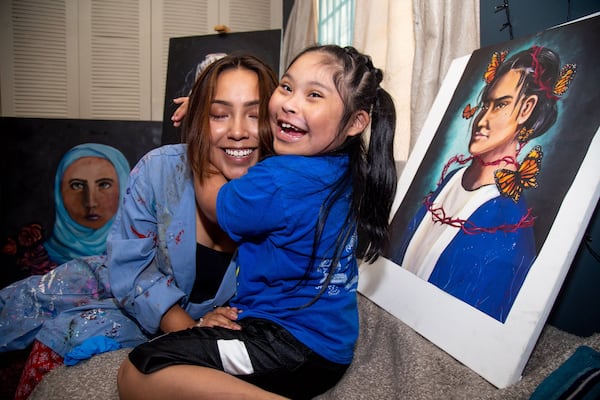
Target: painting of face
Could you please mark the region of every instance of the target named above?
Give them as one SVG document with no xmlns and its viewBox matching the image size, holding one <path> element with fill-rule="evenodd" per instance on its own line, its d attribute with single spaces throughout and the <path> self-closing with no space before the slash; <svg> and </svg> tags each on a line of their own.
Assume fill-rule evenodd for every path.
<svg viewBox="0 0 600 400">
<path fill-rule="evenodd" d="M 255 72 L 244 69 L 236 69 L 223 71 L 218 78 L 214 97 L 211 103 L 210 114 L 211 148 L 210 153 L 211 163 L 229 179 L 234 179 L 246 173 L 248 168 L 256 163 L 259 157 L 259 136 L 258 132 L 259 98 L 258 76 Z"/>
<path fill-rule="evenodd" d="M 68 166 L 63 176 L 61 186 L 61 192 L 65 208 L 73 220 L 83 226 L 93 229 L 98 229 L 105 225 L 115 214 L 119 205 L 119 185 L 117 173 L 111 162 L 103 158 L 97 157 L 81 157 Z"/>
<path fill-rule="evenodd" d="M 511 70 L 503 76 L 489 93 L 489 97 L 483 100 L 483 107 L 474 124 L 469 146 L 469 152 L 485 161 L 490 162 L 501 158 L 508 153 L 514 152 L 516 136 L 519 124 L 523 122 L 521 113 L 524 102 L 520 93 L 521 85 L 519 81 L 521 74 L 515 70 Z"/>
</svg>

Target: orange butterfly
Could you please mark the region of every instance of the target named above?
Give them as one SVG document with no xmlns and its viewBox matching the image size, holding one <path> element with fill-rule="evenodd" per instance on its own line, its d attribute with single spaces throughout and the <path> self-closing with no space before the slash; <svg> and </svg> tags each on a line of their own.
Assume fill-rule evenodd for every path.
<svg viewBox="0 0 600 400">
<path fill-rule="evenodd" d="M 505 50 L 501 52 L 494 52 L 491 59 L 486 71 L 483 76 L 484 81 L 488 84 L 494 79 L 497 70 L 500 65 L 505 59 L 509 51 Z"/>
<path fill-rule="evenodd" d="M 535 188 L 538 186 L 537 181 L 537 176 L 540 171 L 540 166 L 543 154 L 541 147 L 538 145 L 531 150 L 520 165 L 517 171 L 502 169 L 495 171 L 495 181 L 501 195 L 512 198 L 514 202 L 518 202 L 524 188 Z"/>
<path fill-rule="evenodd" d="M 475 114 L 479 107 L 477 106 L 471 107 L 470 104 L 467 104 L 463 110 L 462 115 L 463 118 L 465 119 L 469 119 Z"/>
<path fill-rule="evenodd" d="M 559 80 L 557 82 L 554 87 L 553 92 L 555 95 L 560 96 L 564 94 L 568 90 L 569 86 L 575 75 L 576 69 L 576 64 L 565 64 L 562 69 Z"/>
<path fill-rule="evenodd" d="M 522 127 L 517 136 L 517 140 L 521 143 L 525 143 L 529 140 L 530 136 L 534 133 L 534 130 L 532 129 L 527 129 L 526 127 Z"/>
</svg>

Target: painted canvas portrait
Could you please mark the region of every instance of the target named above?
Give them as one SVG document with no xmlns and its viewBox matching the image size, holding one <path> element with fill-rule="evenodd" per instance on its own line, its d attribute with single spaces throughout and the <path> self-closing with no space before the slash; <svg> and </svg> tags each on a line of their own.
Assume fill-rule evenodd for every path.
<svg viewBox="0 0 600 400">
<path fill-rule="evenodd" d="M 460 360 L 465 358 L 476 370 L 486 354 L 480 356 L 466 345 L 474 332 L 490 334 L 496 339 L 476 339 L 482 348 L 494 345 L 504 350 L 502 341 L 512 341 L 511 334 L 518 335 L 508 352 L 507 371 L 496 372 L 482 365 L 480 374 L 500 387 L 517 379 L 560 287 L 590 216 L 597 202 L 600 164 L 597 133 L 600 122 L 599 106 L 600 60 L 594 45 L 600 37 L 600 19 L 595 17 L 548 30 L 534 36 L 480 49 L 453 64 L 400 180 L 391 218 L 391 241 L 380 264 L 361 267 L 362 292 L 428 337 L 442 348 L 448 345 L 452 354 Z M 452 328 L 445 334 L 468 335 L 462 338 L 441 338 L 442 319 L 460 321 L 466 326 Z M 414 295 L 401 292 L 406 285 Z M 397 307 L 411 307 L 413 311 L 403 311 Z"/>
</svg>

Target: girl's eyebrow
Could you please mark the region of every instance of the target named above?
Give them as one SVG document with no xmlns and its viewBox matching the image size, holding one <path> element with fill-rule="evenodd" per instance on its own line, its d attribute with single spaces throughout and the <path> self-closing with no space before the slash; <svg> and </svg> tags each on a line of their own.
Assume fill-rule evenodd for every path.
<svg viewBox="0 0 600 400">
<path fill-rule="evenodd" d="M 308 84 L 310 85 L 317 86 L 327 91 L 332 91 L 332 88 L 329 86 L 319 81 L 309 81 Z"/>
<path fill-rule="evenodd" d="M 317 86 L 325 90 L 330 91 L 332 90 L 331 87 L 326 84 L 325 84 L 320 81 L 312 80 L 310 80 L 306 83 L 310 86 Z M 286 78 L 290 79 L 290 80 L 294 81 L 294 78 L 287 73 L 286 74 L 285 72 L 280 81 Z"/>
<path fill-rule="evenodd" d="M 284 79 L 285 78 L 287 78 L 293 80 L 293 77 L 287 72 L 285 72 L 280 79 L 280 81 Z"/>
</svg>

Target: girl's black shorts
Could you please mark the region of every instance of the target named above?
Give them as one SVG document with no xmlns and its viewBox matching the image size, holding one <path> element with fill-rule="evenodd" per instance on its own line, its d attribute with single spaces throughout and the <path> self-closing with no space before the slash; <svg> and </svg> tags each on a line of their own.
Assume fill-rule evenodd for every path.
<svg viewBox="0 0 600 400">
<path fill-rule="evenodd" d="M 129 355 L 130 361 L 143 373 L 151 373 L 171 365 L 195 365 L 219 369 L 271 392 L 293 399 L 309 399 L 328 390 L 336 384 L 346 371 L 349 365 L 335 363 L 323 358 L 293 337 L 289 332 L 273 322 L 264 319 L 246 318 L 236 322 L 242 326 L 242 330 L 237 331 L 219 327 L 211 328 L 201 327 L 165 334 L 135 348 Z"/>
</svg>

